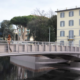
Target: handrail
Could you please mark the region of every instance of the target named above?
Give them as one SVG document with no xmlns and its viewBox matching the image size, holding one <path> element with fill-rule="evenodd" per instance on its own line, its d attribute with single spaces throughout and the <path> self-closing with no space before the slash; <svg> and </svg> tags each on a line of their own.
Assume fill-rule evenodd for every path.
<svg viewBox="0 0 80 80">
<path fill-rule="evenodd" d="M 80 49 L 79 44 L 74 44 L 74 45 L 67 43 L 62 44 L 64 43 L 61 44 L 60 42 L 49 42 L 35 41 L 13 41 L 12 43 L 12 40 L 10 46 L 7 42 L 6 40 L 6 43 L 0 43 L 0 50 L 1 48 L 0 53 L 2 50 L 3 54 L 5 51 L 6 53 L 8 49 L 8 53 L 10 53 L 10 48 L 13 50 L 11 51 L 15 53 L 16 51 L 17 53 L 24 52 L 26 53 L 31 52 L 35 52 L 33 53 L 40 52 L 47 52 L 47 51 L 49 52 L 54 51 L 52 52 L 56 51 L 54 52 L 61 51 L 59 52 L 64 51 L 71 51 L 75 52 L 73 51 L 77 52 L 76 51 L 80 52 Z M 22 42 L 23 42 L 23 43 L 22 44 Z M 6 44 L 8 45 L 5 45 Z M 65 48 L 65 46 L 66 46 L 66 47 Z M 69 48 L 69 46 L 70 46 L 70 47 Z M 7 50 L 6 51 L 6 49 L 7 49 Z"/>
<path fill-rule="evenodd" d="M 11 44 L 24 44 L 22 45 L 27 44 L 36 44 L 34 43 L 39 44 L 45 44 L 49 45 L 47 44 L 55 45 L 59 45 L 62 46 L 60 45 L 67 46 L 72 46 L 76 47 L 76 46 L 80 47 L 80 45 L 79 44 L 75 44 L 74 42 L 74 44 L 66 43 L 54 42 L 41 41 L 11 41 Z M 0 40 L 1 43 L 0 44 L 7 44 L 7 41 L 3 40 Z M 4 41 L 5 41 L 5 42 L 4 43 Z"/>
</svg>

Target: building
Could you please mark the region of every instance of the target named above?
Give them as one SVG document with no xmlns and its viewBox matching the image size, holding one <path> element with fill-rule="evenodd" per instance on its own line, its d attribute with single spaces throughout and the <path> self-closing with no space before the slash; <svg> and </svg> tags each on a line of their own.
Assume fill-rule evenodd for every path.
<svg viewBox="0 0 80 80">
<path fill-rule="evenodd" d="M 79 44 L 80 46 L 80 8 L 76 8 L 78 7 L 70 9 L 59 10 L 55 11 L 57 12 L 57 42 L 63 45 L 64 45 L 64 43 L 68 45 L 70 45 Z"/>
<path fill-rule="evenodd" d="M 26 28 L 19 28 L 19 32 L 18 33 L 20 42 L 21 41 L 29 41 L 30 38 L 29 37 L 30 30 L 25 27 Z M 22 29 L 24 30 L 21 30 Z"/>
</svg>

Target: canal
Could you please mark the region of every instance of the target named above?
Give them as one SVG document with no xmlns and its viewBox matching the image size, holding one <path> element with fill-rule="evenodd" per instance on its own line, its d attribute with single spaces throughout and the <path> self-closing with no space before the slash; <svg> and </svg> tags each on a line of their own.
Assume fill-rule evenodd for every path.
<svg viewBox="0 0 80 80">
<path fill-rule="evenodd" d="M 80 72 L 72 71 L 61 69 L 53 69 L 46 72 L 47 71 L 38 72 L 34 71 L 36 72 L 32 71 L 32 73 L 30 70 L 26 69 L 25 69 L 24 73 L 25 71 L 24 75 L 24 79 L 22 79 L 23 80 L 80 80 Z M 0 80 L 21 80 L 21 75 L 19 77 L 18 73 L 19 65 L 17 68 L 17 66 L 10 63 L 10 57 L 1 57 L 0 60 Z M 24 70 L 24 68 L 20 66 L 21 71 L 23 68 Z"/>
</svg>

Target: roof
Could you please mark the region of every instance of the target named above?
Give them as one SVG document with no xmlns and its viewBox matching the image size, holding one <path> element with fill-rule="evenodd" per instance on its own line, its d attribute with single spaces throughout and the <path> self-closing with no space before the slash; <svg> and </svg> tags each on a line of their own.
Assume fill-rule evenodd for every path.
<svg viewBox="0 0 80 80">
<path fill-rule="evenodd" d="M 61 12 L 66 11 L 75 10 L 80 9 L 80 7 L 76 8 L 74 8 L 68 9 L 60 10 L 54 11 L 57 12 Z"/>
</svg>

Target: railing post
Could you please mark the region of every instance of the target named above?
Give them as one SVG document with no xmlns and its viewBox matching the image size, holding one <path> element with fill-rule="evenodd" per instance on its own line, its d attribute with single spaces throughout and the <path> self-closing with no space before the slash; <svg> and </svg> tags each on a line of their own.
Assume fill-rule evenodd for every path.
<svg viewBox="0 0 80 80">
<path fill-rule="evenodd" d="M 26 43 L 25 45 L 25 53 L 26 51 Z"/>
<path fill-rule="evenodd" d="M 18 43 L 18 54 L 19 52 L 19 41 Z"/>
<path fill-rule="evenodd" d="M 28 41 L 27 43 L 27 53 L 28 51 Z"/>
<path fill-rule="evenodd" d="M 75 53 L 76 51 L 76 45 L 75 47 Z"/>
<path fill-rule="evenodd" d="M 44 50 L 44 43 L 42 42 L 43 52 Z"/>
<path fill-rule="evenodd" d="M 8 53 L 10 53 L 9 48 L 9 43 L 8 46 Z"/>
<path fill-rule="evenodd" d="M 74 46 L 71 46 L 71 50 L 72 52 L 72 47 Z"/>
<path fill-rule="evenodd" d="M 57 42 L 56 44 L 56 52 L 57 50 Z"/>
<path fill-rule="evenodd" d="M 16 44 L 16 52 L 18 52 L 18 44 Z"/>
<path fill-rule="evenodd" d="M 36 51 L 36 41 L 35 43 L 35 53 Z"/>
<path fill-rule="evenodd" d="M 50 42 L 49 43 L 49 51 L 51 51 Z"/>
<path fill-rule="evenodd" d="M 62 49 L 63 52 L 64 50 L 63 49 L 63 45 L 61 45 Z"/>
<path fill-rule="evenodd" d="M 80 46 L 79 48 L 79 53 L 80 51 Z"/>
</svg>

